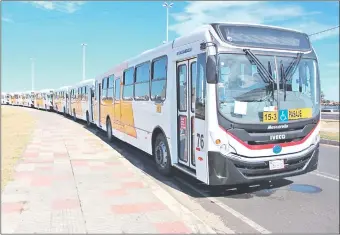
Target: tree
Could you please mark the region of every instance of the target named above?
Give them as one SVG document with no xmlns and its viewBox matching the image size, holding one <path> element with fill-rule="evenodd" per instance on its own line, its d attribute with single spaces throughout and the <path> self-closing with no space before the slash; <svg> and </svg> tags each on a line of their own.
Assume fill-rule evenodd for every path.
<svg viewBox="0 0 340 235">
<path fill-rule="evenodd" d="M 322 103 L 326 100 L 324 100 L 325 96 L 323 91 L 321 91 L 321 101 Z"/>
</svg>

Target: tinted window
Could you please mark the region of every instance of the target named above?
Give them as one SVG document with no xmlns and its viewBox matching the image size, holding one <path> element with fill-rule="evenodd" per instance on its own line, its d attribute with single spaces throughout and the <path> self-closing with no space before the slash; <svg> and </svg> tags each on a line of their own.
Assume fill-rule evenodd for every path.
<svg viewBox="0 0 340 235">
<path fill-rule="evenodd" d="M 108 88 L 113 88 L 114 84 L 114 75 L 112 75 L 109 77 L 109 81 Z"/>
<path fill-rule="evenodd" d="M 191 109 L 193 113 L 195 109 L 195 93 L 196 87 L 197 71 L 197 64 L 196 62 L 192 62 L 190 66 L 190 70 L 191 78 L 190 77 L 191 83 Z"/>
<path fill-rule="evenodd" d="M 157 59 L 152 62 L 152 66 L 151 71 L 152 71 L 151 78 L 151 99 L 153 100 L 160 101 L 164 101 L 166 97 L 166 89 L 167 69 L 167 57 L 163 57 L 158 59 Z"/>
<path fill-rule="evenodd" d="M 124 85 L 129 85 L 134 83 L 134 68 L 130 68 L 124 72 Z"/>
<path fill-rule="evenodd" d="M 115 100 L 120 100 L 120 78 L 119 78 L 115 80 Z"/>
<path fill-rule="evenodd" d="M 148 100 L 149 98 L 149 86 L 150 64 L 149 62 L 136 67 L 136 76 L 135 91 L 134 96 L 136 100 Z"/>
<path fill-rule="evenodd" d="M 205 77 L 206 69 L 206 53 L 203 53 L 198 55 L 197 60 L 197 75 L 196 90 L 195 111 L 195 116 L 196 118 L 205 119 L 205 108 L 206 88 L 206 81 Z"/>
<path fill-rule="evenodd" d="M 177 79 L 179 88 L 178 91 L 179 110 L 182 111 L 186 111 L 187 109 L 187 67 L 185 64 L 178 66 L 178 77 Z"/>
</svg>

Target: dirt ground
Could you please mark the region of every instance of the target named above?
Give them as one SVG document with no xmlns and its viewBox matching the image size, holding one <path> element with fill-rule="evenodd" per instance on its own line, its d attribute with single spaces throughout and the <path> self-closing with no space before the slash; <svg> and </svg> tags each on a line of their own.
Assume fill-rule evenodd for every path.
<svg viewBox="0 0 340 235">
<path fill-rule="evenodd" d="M 12 180 L 12 175 L 14 167 L 17 161 L 20 157 L 26 146 L 27 145 L 35 126 L 35 120 L 25 108 L 21 107 L 3 106 L 2 104 L 1 109 L 1 173 L 1 191 L 3 190 L 8 181 Z"/>
</svg>

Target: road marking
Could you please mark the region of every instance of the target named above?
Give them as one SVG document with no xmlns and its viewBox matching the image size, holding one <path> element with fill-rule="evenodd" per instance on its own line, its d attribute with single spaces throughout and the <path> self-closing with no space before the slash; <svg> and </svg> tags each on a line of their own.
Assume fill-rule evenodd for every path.
<svg viewBox="0 0 340 235">
<path fill-rule="evenodd" d="M 333 180 L 339 182 L 339 178 L 334 176 L 330 176 L 329 174 L 317 171 L 313 171 L 315 172 L 311 172 L 312 174 L 322 177 Z"/>
<path fill-rule="evenodd" d="M 184 181 L 179 179 L 178 177 L 175 177 L 176 180 L 180 180 L 180 182 L 184 184 L 196 192 L 204 196 L 212 202 L 214 203 L 237 218 L 251 227 L 262 234 L 270 234 L 271 232 L 250 219 L 243 215 L 239 212 L 231 208 L 223 203 L 219 200 L 215 198 L 211 197 L 206 193 L 201 191 L 190 184 Z"/>
</svg>

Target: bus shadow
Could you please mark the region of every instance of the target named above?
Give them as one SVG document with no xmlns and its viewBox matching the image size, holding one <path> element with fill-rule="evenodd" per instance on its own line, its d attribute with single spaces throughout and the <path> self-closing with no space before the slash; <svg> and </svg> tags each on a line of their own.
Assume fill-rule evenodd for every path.
<svg viewBox="0 0 340 235">
<path fill-rule="evenodd" d="M 243 199 L 249 199 L 255 197 L 269 197 L 278 190 L 293 183 L 291 180 L 283 179 L 270 182 L 263 182 L 252 185 L 248 185 L 216 186 L 209 186 L 176 169 L 175 168 L 171 177 L 166 177 L 160 174 L 157 170 L 156 165 L 152 157 L 148 154 L 114 137 L 110 143 L 107 139 L 105 132 L 93 126 L 89 127 L 82 121 L 78 121 L 78 123 L 82 124 L 84 128 L 91 132 L 113 148 L 132 164 L 136 167 L 156 180 L 160 183 L 168 186 L 175 190 L 177 190 L 190 196 L 195 198 L 210 197 L 221 197 Z"/>
</svg>

